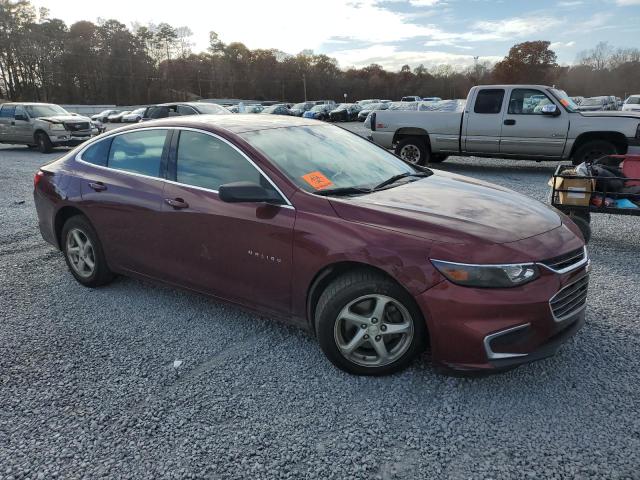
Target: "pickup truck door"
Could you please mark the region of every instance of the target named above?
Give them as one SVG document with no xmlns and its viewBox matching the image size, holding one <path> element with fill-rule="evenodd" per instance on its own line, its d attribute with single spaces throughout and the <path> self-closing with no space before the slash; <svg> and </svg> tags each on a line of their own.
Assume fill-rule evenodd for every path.
<svg viewBox="0 0 640 480">
<path fill-rule="evenodd" d="M 502 112 L 505 95 L 505 90 L 498 88 L 479 88 L 472 100 L 472 105 L 467 104 L 464 114 L 462 148 L 463 152 L 472 153 L 495 154 L 499 153 L 499 145 L 502 126 Z"/>
<path fill-rule="evenodd" d="M 13 122 L 11 126 L 12 132 L 12 140 L 21 143 L 33 143 L 34 139 L 31 121 L 25 110 L 21 105 L 16 106 Z"/>
<path fill-rule="evenodd" d="M 12 130 L 11 131 L 12 125 L 11 125 L 14 120 L 15 106 L 14 104 L 7 104 L 0 106 L 0 142 L 8 142 L 11 138 Z"/>
<path fill-rule="evenodd" d="M 561 157 L 565 146 L 569 124 L 569 117 L 566 111 L 547 93 L 542 90 L 527 88 L 513 88 L 510 92 L 508 105 L 505 110 L 500 143 L 500 153 L 506 155 L 520 155 L 530 157 Z M 550 104 L 556 105 L 558 115 L 543 114 L 542 107 Z"/>
</svg>

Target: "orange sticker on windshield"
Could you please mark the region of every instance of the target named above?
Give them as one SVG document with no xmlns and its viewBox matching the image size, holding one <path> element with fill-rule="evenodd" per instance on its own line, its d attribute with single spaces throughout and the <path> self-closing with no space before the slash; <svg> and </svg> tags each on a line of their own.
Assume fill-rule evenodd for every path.
<svg viewBox="0 0 640 480">
<path fill-rule="evenodd" d="M 560 102 L 563 106 L 568 107 L 569 105 L 569 101 L 565 99 L 561 99 Z"/>
<path fill-rule="evenodd" d="M 318 171 L 316 171 L 302 176 L 302 178 L 316 190 L 320 190 L 329 186 L 333 185 L 333 182 L 326 177 L 325 175 Z"/>
</svg>

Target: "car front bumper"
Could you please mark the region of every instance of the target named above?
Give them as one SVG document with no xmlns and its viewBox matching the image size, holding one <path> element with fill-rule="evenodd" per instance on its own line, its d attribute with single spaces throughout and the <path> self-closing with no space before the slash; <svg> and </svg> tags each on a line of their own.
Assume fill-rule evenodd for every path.
<svg viewBox="0 0 640 480">
<path fill-rule="evenodd" d="M 559 319 L 555 318 L 551 302 L 560 291 L 567 293 L 588 281 L 589 263 L 573 271 L 562 275 L 545 270 L 538 279 L 521 287 L 506 289 L 479 289 L 459 286 L 445 280 L 415 298 L 426 319 L 431 345 L 431 352 L 434 363 L 447 369 L 462 371 L 496 371 L 539 360 L 553 355 L 563 343 L 581 328 L 585 320 L 586 299 Z"/>
</svg>

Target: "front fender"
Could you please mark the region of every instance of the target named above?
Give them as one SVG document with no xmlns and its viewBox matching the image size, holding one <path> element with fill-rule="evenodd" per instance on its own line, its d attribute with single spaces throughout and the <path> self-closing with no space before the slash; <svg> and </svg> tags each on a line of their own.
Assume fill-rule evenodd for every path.
<svg viewBox="0 0 640 480">
<path fill-rule="evenodd" d="M 294 303 L 292 307 L 293 315 L 299 317 L 306 315 L 306 297 L 310 287 L 317 275 L 331 265 L 348 262 L 371 266 L 384 272 L 394 279 L 415 297 L 443 279 L 428 260 L 431 243 L 426 240 L 379 227 L 352 222 L 336 217 L 315 213 L 299 212 L 296 221 L 293 250 L 292 298 Z"/>
</svg>

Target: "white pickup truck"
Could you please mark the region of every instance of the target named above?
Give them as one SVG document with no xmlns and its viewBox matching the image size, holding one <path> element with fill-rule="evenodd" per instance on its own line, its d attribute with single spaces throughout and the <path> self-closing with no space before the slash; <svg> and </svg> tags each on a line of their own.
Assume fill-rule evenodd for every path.
<svg viewBox="0 0 640 480">
<path fill-rule="evenodd" d="M 370 139 L 384 148 L 394 149 L 397 155 L 409 162 L 420 164 L 444 161 L 449 155 L 548 160 L 573 159 L 574 165 L 612 153 L 626 153 L 629 146 L 640 146 L 640 113 L 611 111 L 591 112 L 579 112 L 577 106 L 563 91 L 546 86 L 534 85 L 488 85 L 472 87 L 463 110 L 454 112 L 440 111 L 419 111 L 383 110 L 373 112 L 364 125 L 371 130 Z"/>
</svg>

